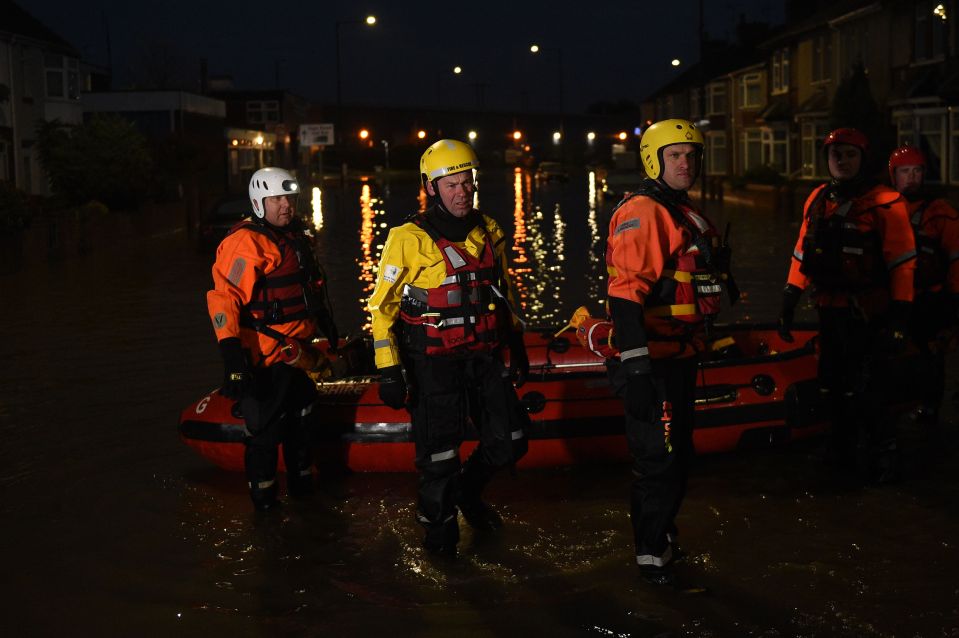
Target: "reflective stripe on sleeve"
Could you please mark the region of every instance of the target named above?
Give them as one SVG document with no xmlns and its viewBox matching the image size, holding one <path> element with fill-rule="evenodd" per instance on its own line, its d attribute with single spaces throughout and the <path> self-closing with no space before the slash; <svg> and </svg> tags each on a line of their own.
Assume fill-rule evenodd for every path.
<svg viewBox="0 0 959 638">
<path fill-rule="evenodd" d="M 888 265 L 888 269 L 891 270 L 904 263 L 908 262 L 916 257 L 916 250 L 912 250 L 907 252 L 892 260 Z"/>
<path fill-rule="evenodd" d="M 446 451 L 433 454 L 429 457 L 431 462 L 438 462 L 448 460 L 454 458 L 456 455 L 456 449 L 451 449 Z"/>
<path fill-rule="evenodd" d="M 649 355 L 649 351 L 648 347 L 642 347 L 631 349 L 620 353 L 620 357 L 621 361 L 625 361 L 632 358 L 640 357 Z"/>
<path fill-rule="evenodd" d="M 256 487 L 259 489 L 265 489 L 270 487 L 275 484 L 275 479 L 269 479 L 271 480 L 261 481 L 257 482 Z M 248 486 L 251 488 L 254 487 L 252 483 L 248 482 Z"/>
<path fill-rule="evenodd" d="M 607 266 L 607 271 L 608 275 L 614 277 L 618 277 L 618 270 L 613 266 Z"/>
<path fill-rule="evenodd" d="M 618 224 L 614 231 L 614 236 L 619 234 L 628 230 L 637 229 L 640 227 L 640 219 L 631 219 L 622 222 Z"/>
<path fill-rule="evenodd" d="M 803 252 L 797 249 L 794 249 L 793 256 L 794 259 L 801 262 L 803 261 Z"/>
<path fill-rule="evenodd" d="M 519 429 L 511 432 L 511 440 L 518 440 L 524 437 L 524 431 L 523 429 Z"/>
<path fill-rule="evenodd" d="M 383 339 L 379 340 L 375 340 L 373 344 L 374 349 L 385 348 L 390 347 L 391 343 L 389 339 Z"/>
</svg>

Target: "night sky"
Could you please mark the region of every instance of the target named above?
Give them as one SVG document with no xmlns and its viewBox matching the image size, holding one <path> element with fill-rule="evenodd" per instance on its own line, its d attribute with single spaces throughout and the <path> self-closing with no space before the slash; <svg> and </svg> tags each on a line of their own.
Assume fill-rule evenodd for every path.
<svg viewBox="0 0 959 638">
<path fill-rule="evenodd" d="M 199 86 L 200 58 L 207 58 L 210 76 L 231 75 L 238 88 L 274 88 L 279 70 L 279 85 L 307 98 L 335 102 L 335 23 L 377 15 L 376 27 L 354 24 L 341 26 L 342 102 L 405 106 L 436 106 L 438 82 L 444 107 L 475 108 L 479 83 L 487 109 L 556 111 L 558 107 L 558 48 L 562 50 L 565 111 L 575 113 L 598 101 L 639 100 L 682 71 L 669 66 L 674 57 L 693 62 L 698 57 L 697 0 L 560 2 L 495 0 L 471 3 L 326 1 L 305 3 L 295 10 L 296 3 L 183 0 L 143 3 L 126 0 L 21 0 L 20 5 L 75 46 L 86 61 L 106 66 L 108 24 L 117 88 L 158 80 L 194 89 Z M 753 21 L 783 22 L 783 0 L 705 0 L 707 33 L 716 39 L 732 36 L 740 14 Z M 534 41 L 545 49 L 536 57 L 527 46 Z M 455 77 L 449 69 L 458 64 L 465 72 Z"/>
</svg>

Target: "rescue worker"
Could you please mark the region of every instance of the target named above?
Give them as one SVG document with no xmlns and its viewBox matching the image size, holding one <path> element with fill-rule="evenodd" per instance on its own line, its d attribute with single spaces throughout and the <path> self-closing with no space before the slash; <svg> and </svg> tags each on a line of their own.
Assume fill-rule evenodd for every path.
<svg viewBox="0 0 959 638">
<path fill-rule="evenodd" d="M 920 373 L 921 405 L 916 415 L 919 422 L 929 425 L 936 425 L 944 392 L 945 352 L 951 337 L 955 334 L 959 307 L 959 213 L 943 199 L 931 197 L 923 188 L 927 161 L 922 151 L 914 146 L 901 146 L 890 155 L 888 167 L 891 185 L 905 198 L 916 246 L 915 298 L 910 329 L 911 336 L 920 351 L 921 361 Z"/>
<path fill-rule="evenodd" d="M 881 413 L 880 366 L 889 355 L 902 351 L 914 289 L 915 245 L 904 200 L 893 190 L 877 182 L 867 170 L 869 144 L 866 136 L 854 128 L 839 128 L 829 133 L 823 143 L 832 181 L 817 188 L 808 196 L 784 291 L 779 333 L 788 341 L 796 307 L 803 291 L 812 284 L 820 321 L 818 376 L 819 384 L 831 424 L 831 445 L 827 455 L 838 470 L 858 472 L 876 483 L 896 478 L 898 456 L 893 422 Z"/>
<path fill-rule="evenodd" d="M 644 579 L 653 584 L 666 585 L 676 584 L 672 566 L 677 557 L 675 519 L 685 494 L 692 443 L 697 355 L 705 349 L 705 331 L 719 311 L 721 296 L 729 271 L 729 248 L 721 245 L 712 223 L 693 207 L 687 192 L 699 176 L 704 148 L 703 135 L 691 121 L 671 119 L 653 123 L 641 137 L 640 155 L 648 176 L 637 192 L 629 194 L 615 209 L 610 222 L 606 255 L 608 274 L 608 309 L 612 319 L 621 363 L 611 362 L 614 386 L 625 386 L 625 424 L 627 440 L 634 464 L 630 501 L 637 564 Z"/>
<path fill-rule="evenodd" d="M 208 308 L 224 363 L 225 375 L 220 394 L 238 401 L 249 435 L 245 440 L 245 471 L 254 507 L 259 511 L 272 510 L 277 504 L 277 483 L 278 445 L 282 442 L 288 493 L 293 497 L 309 495 L 313 491 L 312 462 L 305 421 L 317 396 L 316 385 L 306 371 L 320 372 L 329 366 L 327 358 L 310 344 L 320 329 L 329 340 L 330 350 L 335 352 L 338 338 L 322 270 L 314 255 L 311 236 L 296 215 L 299 186 L 294 176 L 282 168 L 268 167 L 254 172 L 248 190 L 254 215 L 236 225 L 219 245 L 212 271 L 214 287 L 207 295 Z"/>
<path fill-rule="evenodd" d="M 445 138 L 428 147 L 420 162 L 421 181 L 429 198 L 427 211 L 390 230 L 380 261 L 376 286 L 369 301 L 376 365 L 380 373 L 379 396 L 390 407 L 410 410 L 419 480 L 417 519 L 425 529 L 424 546 L 429 553 L 455 556 L 459 533 L 457 511 L 475 530 L 492 531 L 503 525 L 500 515 L 482 499 L 482 491 L 497 469 L 514 464 L 526 453 L 529 418 L 511 383 L 524 384 L 529 366 L 511 284 L 507 276 L 505 234 L 493 219 L 472 208 L 478 159 L 469 144 Z M 461 467 L 459 452 L 469 418 L 479 434 L 479 445 Z M 509 370 L 503 365 L 503 351 L 509 349 Z"/>
</svg>

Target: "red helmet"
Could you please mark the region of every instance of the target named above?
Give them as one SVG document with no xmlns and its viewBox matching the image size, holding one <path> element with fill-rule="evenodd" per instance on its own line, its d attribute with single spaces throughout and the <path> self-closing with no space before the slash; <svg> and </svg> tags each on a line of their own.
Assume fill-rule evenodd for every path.
<svg viewBox="0 0 959 638">
<path fill-rule="evenodd" d="M 890 156 L 888 164 L 890 182 L 895 185 L 894 171 L 896 167 L 903 166 L 911 166 L 920 165 L 926 168 L 927 162 L 925 155 L 919 148 L 913 146 L 905 145 L 894 150 Z"/>
<path fill-rule="evenodd" d="M 865 154 L 869 147 L 869 141 L 865 134 L 858 130 L 853 128 L 837 128 L 829 133 L 824 140 L 823 145 L 824 149 L 833 144 L 848 144 L 857 147 Z"/>
</svg>

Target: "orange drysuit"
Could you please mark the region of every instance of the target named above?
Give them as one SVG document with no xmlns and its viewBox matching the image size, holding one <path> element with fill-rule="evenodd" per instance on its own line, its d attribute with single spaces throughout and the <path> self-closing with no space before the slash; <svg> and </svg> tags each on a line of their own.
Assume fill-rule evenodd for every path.
<svg viewBox="0 0 959 638">
<path fill-rule="evenodd" d="M 608 274 L 608 295 L 638 304 L 643 307 L 645 334 L 649 338 L 650 357 L 687 356 L 702 348 L 702 325 L 706 319 L 718 313 L 722 284 L 705 262 L 705 252 L 718 249 L 718 237 L 711 223 L 687 204 L 677 204 L 672 212 L 662 203 L 652 197 L 640 195 L 626 200 L 614 213 L 610 221 L 606 255 Z M 628 350 L 632 338 L 619 328 L 617 336 L 621 350 Z M 694 347 L 686 347 L 691 341 Z"/>
<path fill-rule="evenodd" d="M 274 227 L 263 230 L 263 226 L 248 222 L 235 228 L 220 244 L 212 270 L 214 289 L 207 293 L 208 309 L 218 341 L 231 337 L 239 337 L 243 347 L 251 352 L 253 365 L 266 366 L 283 361 L 280 338 L 294 339 L 307 346 L 317 332 L 317 325 L 310 314 L 299 310 L 304 307 L 304 288 L 316 283 L 299 279 L 306 266 L 299 263 L 296 246 L 298 228 L 279 229 Z M 281 313 L 293 316 L 292 320 L 268 325 L 266 332 L 259 332 L 251 326 L 251 304 L 264 303 L 264 298 L 281 308 Z M 287 286 L 272 286 L 270 295 L 264 293 L 266 277 L 281 273 L 285 276 Z M 280 335 L 269 335 L 273 330 Z"/>
<path fill-rule="evenodd" d="M 914 230 L 917 254 L 916 275 L 916 292 L 925 291 L 936 292 L 944 290 L 950 294 L 959 294 L 959 213 L 943 199 L 927 200 L 906 201 L 910 221 Z"/>
<path fill-rule="evenodd" d="M 911 302 L 914 296 L 915 244 L 904 199 L 895 191 L 886 186 L 875 185 L 860 196 L 845 200 L 828 197 L 823 184 L 812 192 L 805 202 L 803 219 L 786 282 L 803 290 L 811 283 L 816 286 L 815 300 L 820 307 L 846 307 L 850 305 L 850 296 L 855 295 L 869 315 L 885 311 L 889 301 Z M 814 225 L 816 230 L 809 232 Z"/>
</svg>

